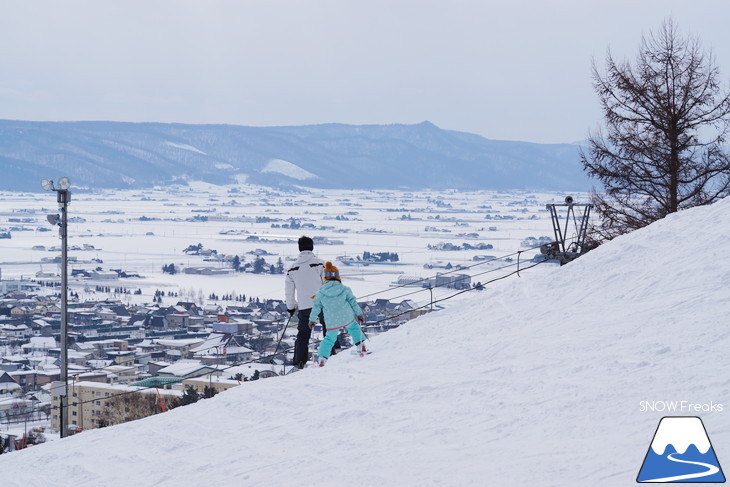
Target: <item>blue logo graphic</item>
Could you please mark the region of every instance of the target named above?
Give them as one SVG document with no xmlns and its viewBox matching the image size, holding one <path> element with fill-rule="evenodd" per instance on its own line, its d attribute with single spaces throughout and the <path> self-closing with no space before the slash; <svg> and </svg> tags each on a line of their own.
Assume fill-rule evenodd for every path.
<svg viewBox="0 0 730 487">
<path fill-rule="evenodd" d="M 722 483 L 726 480 L 703 424 L 699 417 L 663 417 L 660 422 L 638 475 L 637 482 L 642 483 Z"/>
</svg>

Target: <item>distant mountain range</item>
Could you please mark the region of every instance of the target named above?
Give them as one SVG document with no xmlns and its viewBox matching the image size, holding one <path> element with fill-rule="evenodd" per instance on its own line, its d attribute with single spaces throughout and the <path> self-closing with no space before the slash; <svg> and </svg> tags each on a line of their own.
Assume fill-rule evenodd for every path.
<svg viewBox="0 0 730 487">
<path fill-rule="evenodd" d="M 269 186 L 299 185 L 324 188 L 361 189 L 427 188 L 438 189 L 511 189 L 589 191 L 592 184 L 582 172 L 576 144 L 544 144 L 490 140 L 474 134 L 440 129 L 431 123 L 357 126 L 338 124 L 280 127 L 252 127 L 228 125 L 200 125 L 110 122 L 37 122 L 0 120 L 0 190 L 39 191 L 39 179 L 68 176 L 76 188 L 138 188 L 197 180 L 218 184 L 227 184 L 244 181 Z"/>
</svg>

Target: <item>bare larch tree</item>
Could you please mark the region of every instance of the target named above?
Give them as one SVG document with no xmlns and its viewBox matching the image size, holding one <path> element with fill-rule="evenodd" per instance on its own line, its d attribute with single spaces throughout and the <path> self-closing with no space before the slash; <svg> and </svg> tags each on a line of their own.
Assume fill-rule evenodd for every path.
<svg viewBox="0 0 730 487">
<path fill-rule="evenodd" d="M 580 152 L 585 172 L 601 181 L 605 189 L 603 194 L 594 191 L 593 201 L 602 219 L 602 235 L 609 238 L 644 226 L 682 209 L 711 203 L 730 194 L 730 157 L 723 147 L 729 127 L 730 95 L 721 87 L 719 73 L 711 52 L 705 52 L 697 38 L 681 36 L 673 21 L 666 20 L 659 31 L 643 38 L 638 55 L 633 65 L 626 61 L 618 64 L 608 50 L 605 75 L 593 64 L 594 88 L 600 100 L 605 123 L 605 136 L 601 129 L 590 135 L 588 148 Z"/>
</svg>

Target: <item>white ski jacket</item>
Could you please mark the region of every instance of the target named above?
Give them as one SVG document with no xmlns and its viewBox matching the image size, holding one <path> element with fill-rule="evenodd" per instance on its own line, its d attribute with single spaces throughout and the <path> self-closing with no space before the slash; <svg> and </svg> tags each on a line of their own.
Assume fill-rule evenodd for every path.
<svg viewBox="0 0 730 487">
<path fill-rule="evenodd" d="M 287 271 L 285 277 L 285 289 L 286 305 L 288 309 L 293 309 L 297 307 L 301 310 L 312 308 L 314 297 L 323 282 L 324 262 L 314 255 L 313 251 L 302 251 L 296 261 Z"/>
</svg>

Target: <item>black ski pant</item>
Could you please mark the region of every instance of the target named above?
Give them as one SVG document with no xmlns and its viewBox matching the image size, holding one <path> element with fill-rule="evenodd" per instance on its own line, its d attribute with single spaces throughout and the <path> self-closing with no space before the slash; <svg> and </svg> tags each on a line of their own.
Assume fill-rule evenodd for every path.
<svg viewBox="0 0 730 487">
<path fill-rule="evenodd" d="M 308 349 L 311 336 L 311 329 L 309 325 L 311 310 L 313 309 L 310 308 L 306 309 L 298 310 L 298 318 L 299 322 L 297 328 L 298 332 L 295 344 L 293 364 L 297 365 L 308 362 L 309 357 Z M 327 330 L 325 325 L 323 313 L 320 313 L 319 317 L 319 321 L 322 325 L 323 329 L 323 333 L 326 337 Z M 342 348 L 341 347 L 337 338 L 332 350 L 334 354 L 336 349 Z M 332 332 L 337 333 L 337 331 Z"/>
</svg>

